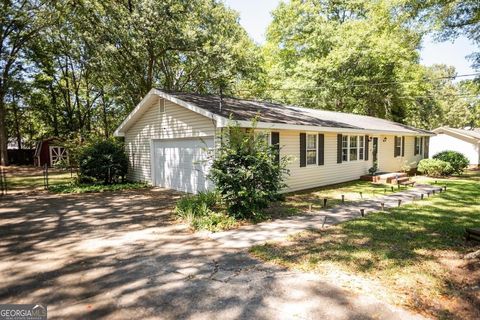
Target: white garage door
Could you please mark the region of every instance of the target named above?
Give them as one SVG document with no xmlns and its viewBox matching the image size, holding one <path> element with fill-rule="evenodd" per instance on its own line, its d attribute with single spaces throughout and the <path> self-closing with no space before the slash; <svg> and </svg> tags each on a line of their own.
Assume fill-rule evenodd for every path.
<svg viewBox="0 0 480 320">
<path fill-rule="evenodd" d="M 153 140 L 152 174 L 153 178 L 152 181 L 154 185 L 191 193 L 197 193 L 200 191 L 204 191 L 211 187 L 212 183 L 206 177 L 210 163 L 207 163 L 207 148 L 212 149 L 214 145 L 212 136 L 204 138 L 193 138 L 165 140 Z"/>
</svg>

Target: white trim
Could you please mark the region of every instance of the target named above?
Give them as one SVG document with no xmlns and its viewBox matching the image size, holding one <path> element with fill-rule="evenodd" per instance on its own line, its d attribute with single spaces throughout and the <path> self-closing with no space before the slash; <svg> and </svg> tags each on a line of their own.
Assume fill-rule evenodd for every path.
<svg viewBox="0 0 480 320">
<path fill-rule="evenodd" d="M 475 137 L 464 134 L 460 132 L 455 131 L 453 128 L 445 127 L 441 127 L 434 129 L 431 131 L 437 134 L 440 133 L 448 133 L 466 138 L 471 141 L 473 141 L 479 144 L 480 144 L 480 139 L 475 138 Z"/>
<path fill-rule="evenodd" d="M 318 134 L 315 132 L 306 132 L 305 145 L 305 162 L 306 166 L 314 166 L 318 165 L 318 152 L 319 148 L 318 143 Z M 314 150 L 314 149 L 308 148 L 308 138 L 309 134 L 310 136 L 314 136 L 315 140 L 315 161 L 316 162 L 308 164 L 308 151 L 310 151 Z"/>
<path fill-rule="evenodd" d="M 342 133 L 349 134 L 349 133 L 356 134 L 369 134 L 369 133 L 373 134 L 413 136 L 419 136 L 417 135 L 428 136 L 434 136 L 435 134 L 420 133 L 396 131 L 377 130 L 371 129 L 360 129 L 337 127 L 327 127 L 307 125 L 297 125 L 277 123 L 257 122 L 255 127 L 258 129 L 268 129 L 273 131 L 276 129 L 292 130 L 301 131 L 326 132 Z M 252 121 L 237 120 L 231 121 L 241 127 L 252 128 Z M 224 127 L 228 126 L 229 122 L 228 120 L 226 123 L 216 123 L 220 127 Z"/>
<path fill-rule="evenodd" d="M 156 186 L 155 169 L 154 161 L 155 159 L 155 152 L 154 143 L 154 139 L 150 139 L 149 143 L 150 145 L 150 169 L 152 186 Z"/>
</svg>

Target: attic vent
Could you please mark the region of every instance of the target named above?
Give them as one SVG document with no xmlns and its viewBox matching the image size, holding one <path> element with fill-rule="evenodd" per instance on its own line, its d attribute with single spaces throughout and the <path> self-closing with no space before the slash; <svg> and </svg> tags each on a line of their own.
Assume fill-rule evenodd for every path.
<svg viewBox="0 0 480 320">
<path fill-rule="evenodd" d="M 159 99 L 159 112 L 161 113 L 165 113 L 165 99 Z"/>
</svg>

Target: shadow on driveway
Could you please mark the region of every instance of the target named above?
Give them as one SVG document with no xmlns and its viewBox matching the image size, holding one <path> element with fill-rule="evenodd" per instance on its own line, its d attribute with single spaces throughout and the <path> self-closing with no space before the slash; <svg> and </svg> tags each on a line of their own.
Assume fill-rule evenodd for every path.
<svg viewBox="0 0 480 320">
<path fill-rule="evenodd" d="M 188 231 L 185 226 L 172 223 L 170 211 L 180 194 L 165 190 L 154 189 L 109 193 L 60 196 L 53 195 L 11 196 L 0 200 L 0 303 L 44 303 L 48 305 L 49 319 L 257 319 L 368 319 L 378 317 L 385 319 L 407 319 L 415 316 L 368 297 L 359 297 L 322 280 L 316 275 L 289 271 L 262 263 L 249 257 L 246 253 L 220 247 L 217 242 L 203 238 Z"/>
</svg>

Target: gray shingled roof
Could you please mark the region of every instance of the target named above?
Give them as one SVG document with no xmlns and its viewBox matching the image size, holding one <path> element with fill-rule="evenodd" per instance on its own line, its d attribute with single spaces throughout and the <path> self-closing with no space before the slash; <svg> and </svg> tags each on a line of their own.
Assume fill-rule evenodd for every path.
<svg viewBox="0 0 480 320">
<path fill-rule="evenodd" d="M 196 106 L 217 115 L 227 118 L 231 117 L 235 120 L 242 121 L 248 121 L 258 115 L 260 122 L 297 125 L 315 126 L 369 130 L 393 131 L 401 133 L 413 133 L 432 134 L 431 132 L 383 119 L 367 116 L 300 107 L 290 106 L 274 103 L 224 97 L 220 109 L 220 97 L 211 95 L 203 95 L 188 93 L 169 92 L 158 89 L 161 91 L 178 99 Z"/>
<path fill-rule="evenodd" d="M 470 130 L 453 128 L 449 127 L 441 127 L 434 130 L 437 131 L 443 131 L 441 130 L 449 131 L 460 134 L 461 135 L 467 136 L 474 139 L 480 140 L 480 129 L 476 129 Z"/>
</svg>

